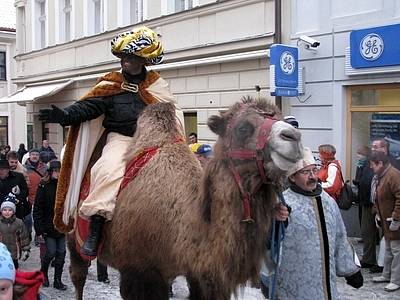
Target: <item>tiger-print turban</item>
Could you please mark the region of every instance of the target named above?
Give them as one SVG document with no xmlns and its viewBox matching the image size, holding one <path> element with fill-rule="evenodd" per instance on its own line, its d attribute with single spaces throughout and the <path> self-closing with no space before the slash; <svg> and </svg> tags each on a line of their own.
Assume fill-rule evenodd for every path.
<svg viewBox="0 0 400 300">
<path fill-rule="evenodd" d="M 154 65 L 159 64 L 163 61 L 163 47 L 160 41 L 158 40 L 157 35 L 154 31 L 144 26 L 139 28 L 134 29 L 131 31 L 122 33 L 115 37 L 111 42 L 111 50 L 112 54 L 120 58 L 124 54 L 131 54 L 139 56 L 145 58 L 149 63 Z"/>
</svg>

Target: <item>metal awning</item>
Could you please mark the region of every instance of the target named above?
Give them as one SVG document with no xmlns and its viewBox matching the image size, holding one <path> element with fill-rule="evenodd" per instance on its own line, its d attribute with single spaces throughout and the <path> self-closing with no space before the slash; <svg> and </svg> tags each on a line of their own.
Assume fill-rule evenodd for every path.
<svg viewBox="0 0 400 300">
<path fill-rule="evenodd" d="M 66 87 L 74 82 L 74 80 L 69 80 L 67 81 L 57 82 L 45 84 L 37 84 L 27 85 L 13 94 L 2 98 L 0 98 L 0 104 L 5 103 L 17 103 L 22 104 L 28 102 L 32 102 L 41 98 L 48 97 L 53 95 L 59 92 Z"/>
</svg>

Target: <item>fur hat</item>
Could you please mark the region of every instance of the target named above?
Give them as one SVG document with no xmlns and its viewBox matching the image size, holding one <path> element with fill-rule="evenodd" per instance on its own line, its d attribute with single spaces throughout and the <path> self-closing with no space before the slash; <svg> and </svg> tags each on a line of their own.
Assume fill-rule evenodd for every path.
<svg viewBox="0 0 400 300">
<path fill-rule="evenodd" d="M 10 166 L 8 160 L 2 159 L 0 159 L 0 169 L 10 169 Z"/>
<path fill-rule="evenodd" d="M 14 203 L 10 201 L 4 201 L 1 205 L 0 210 L 1 208 L 1 212 L 4 208 L 8 208 L 12 209 L 15 214 L 16 208 L 16 207 Z"/>
<path fill-rule="evenodd" d="M 7 248 L 3 243 L 0 243 L 0 279 L 6 279 L 12 281 L 14 284 L 15 280 L 15 276 L 16 272 L 15 269 L 10 253 Z"/>
<path fill-rule="evenodd" d="M 303 154 L 302 158 L 291 168 L 288 170 L 287 174 L 288 176 L 292 175 L 297 172 L 306 167 L 310 165 L 316 164 L 315 158 L 314 157 L 310 148 L 306 147 L 304 147 Z"/>
</svg>

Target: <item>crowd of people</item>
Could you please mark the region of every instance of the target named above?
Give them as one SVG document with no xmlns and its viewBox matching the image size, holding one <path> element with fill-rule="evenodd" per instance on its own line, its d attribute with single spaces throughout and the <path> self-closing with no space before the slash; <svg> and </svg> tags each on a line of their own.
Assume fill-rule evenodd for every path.
<svg viewBox="0 0 400 300">
<path fill-rule="evenodd" d="M 60 290 L 66 290 L 66 285 L 61 281 L 66 253 L 65 234 L 56 230 L 53 224 L 54 210 L 57 182 L 61 167 L 61 163 L 54 151 L 49 145 L 48 140 L 43 140 L 42 147 L 26 150 L 24 144 L 20 144 L 19 150 L 14 151 L 8 146 L 2 148 L 0 162 L 0 212 L 0 251 L 4 244 L 7 248 L 13 265 L 13 276 L 9 276 L 15 283 L 15 274 L 37 276 L 33 279 L 45 287 L 50 287 L 48 275 L 49 267 L 54 266 L 54 275 L 53 288 Z M 19 260 L 26 261 L 30 256 L 30 250 L 32 242 L 40 248 L 40 272 L 27 273 L 19 270 Z M 102 282 L 109 283 L 107 267 L 98 262 L 98 279 Z M 33 236 L 33 227 L 35 232 Z"/>
</svg>

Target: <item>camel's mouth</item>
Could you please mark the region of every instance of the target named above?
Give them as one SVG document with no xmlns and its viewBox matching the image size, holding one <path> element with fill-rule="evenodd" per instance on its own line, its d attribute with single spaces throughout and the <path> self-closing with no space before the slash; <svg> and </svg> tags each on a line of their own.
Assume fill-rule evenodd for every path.
<svg viewBox="0 0 400 300">
<path fill-rule="evenodd" d="M 273 162 L 280 170 L 285 171 L 289 170 L 298 160 L 297 156 L 287 156 L 281 153 L 274 151 L 272 151 L 271 154 L 271 158 Z"/>
<path fill-rule="evenodd" d="M 299 131 L 288 124 L 280 121 L 277 121 L 273 126 L 272 130 L 271 130 L 269 146 L 270 146 L 270 155 L 272 160 L 277 167 L 282 170 L 286 171 L 292 167 L 301 157 L 303 149 L 301 142 L 301 135 Z"/>
</svg>

